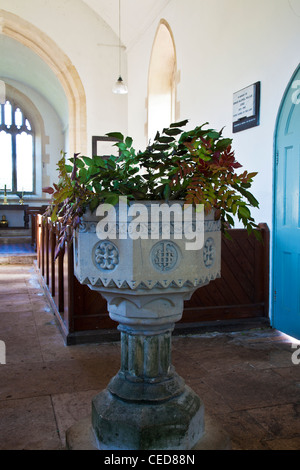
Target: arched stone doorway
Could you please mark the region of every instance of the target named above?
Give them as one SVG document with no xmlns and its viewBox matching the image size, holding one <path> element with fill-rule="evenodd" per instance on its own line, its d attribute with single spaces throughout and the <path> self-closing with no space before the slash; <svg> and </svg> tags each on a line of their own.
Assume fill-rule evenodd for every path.
<svg viewBox="0 0 300 470">
<path fill-rule="evenodd" d="M 149 66 L 148 87 L 148 139 L 155 137 L 156 131 L 160 131 L 176 119 L 176 70 L 177 66 L 175 45 L 173 36 L 169 25 L 165 20 L 161 20 L 157 30 L 154 42 Z"/>
<path fill-rule="evenodd" d="M 69 149 L 70 155 L 78 151 L 85 154 L 87 150 L 86 111 L 86 99 L 84 89 L 78 73 L 68 57 L 57 45 L 54 41 L 36 27 L 17 16 L 4 10 L 0 10 L 0 33 L 12 38 L 31 49 L 34 52 L 47 64 L 54 73 L 60 82 L 67 98 L 69 110 Z"/>
</svg>

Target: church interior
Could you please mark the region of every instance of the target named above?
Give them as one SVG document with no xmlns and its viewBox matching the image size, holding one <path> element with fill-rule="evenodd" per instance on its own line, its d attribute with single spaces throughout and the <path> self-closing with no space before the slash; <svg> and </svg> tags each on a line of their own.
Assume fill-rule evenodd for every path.
<svg viewBox="0 0 300 470">
<path fill-rule="evenodd" d="M 200 288 L 184 303 L 182 318 L 176 323 L 172 336 L 172 364 L 185 382 L 204 402 L 207 427 L 216 422 L 220 433 L 208 449 L 217 451 L 220 440 L 228 437 L 231 450 L 300 450 L 300 131 L 300 64 L 298 47 L 300 36 L 300 0 L 140 0 L 1 0 L 0 9 L 0 396 L 0 450 L 66 450 L 68 429 L 90 418 L 92 400 L 120 369 L 124 332 L 112 317 L 106 299 L 80 281 L 75 272 L 77 249 L 74 241 L 66 241 L 63 252 L 57 256 L 58 228 L 44 213 L 51 202 L 51 188 L 58 183 L 58 167 L 62 154 L 71 159 L 75 153 L 88 157 L 116 155 L 115 140 L 107 136 L 117 132 L 132 139 L 136 149 L 148 148 L 157 132 L 173 123 L 188 121 L 187 129 L 207 123 L 231 139 L 236 157 L 243 169 L 256 174 L 252 189 L 259 203 L 251 212 L 260 233 L 260 240 L 246 230 L 237 216 L 230 230 L 231 240 L 221 235 L 221 276 Z"/>
</svg>

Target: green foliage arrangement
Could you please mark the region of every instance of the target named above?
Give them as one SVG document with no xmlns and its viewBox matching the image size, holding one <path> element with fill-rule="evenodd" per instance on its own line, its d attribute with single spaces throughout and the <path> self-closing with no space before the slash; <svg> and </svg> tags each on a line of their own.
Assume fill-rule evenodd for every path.
<svg viewBox="0 0 300 470">
<path fill-rule="evenodd" d="M 171 125 L 156 134 L 153 142 L 143 151 L 135 151 L 131 137 L 125 137 L 119 132 L 110 133 L 106 135 L 118 140 L 115 145 L 119 148 L 119 157 L 111 156 L 105 159 L 100 156 L 87 157 L 76 154 L 67 162 L 64 154 L 58 164 L 59 180 L 52 188 L 45 188 L 44 191 L 51 193 L 53 198 L 47 212 L 53 222 L 60 221 L 61 233 L 58 251 L 63 246 L 67 236 L 67 225 L 74 229 L 80 224 L 81 217 L 87 209 L 93 211 L 103 202 L 115 205 L 120 196 L 127 196 L 128 200 L 184 200 L 189 204 L 203 204 L 206 214 L 214 208 L 216 217 L 221 219 L 224 234 L 229 226 L 234 226 L 234 215 L 242 222 L 249 234 L 253 231 L 259 239 L 260 235 L 251 213 L 251 207 L 258 207 L 259 203 L 249 190 L 257 173 L 235 172 L 242 166 L 236 161 L 232 145 L 232 139 L 221 136 L 223 129 L 219 132 L 207 127 L 208 122 L 189 131 L 182 130 L 189 121 L 185 120 Z"/>
</svg>

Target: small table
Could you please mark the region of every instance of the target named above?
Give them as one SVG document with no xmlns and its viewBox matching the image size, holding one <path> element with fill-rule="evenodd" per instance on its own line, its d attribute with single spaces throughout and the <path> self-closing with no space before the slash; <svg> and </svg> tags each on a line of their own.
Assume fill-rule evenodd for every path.
<svg viewBox="0 0 300 470">
<path fill-rule="evenodd" d="M 24 213 L 24 228 L 27 229 L 29 228 L 29 216 L 27 212 L 27 210 L 29 206 L 28 205 L 14 204 L 0 204 L 0 219 L 4 212 L 19 210 L 17 211 L 23 211 Z"/>
</svg>

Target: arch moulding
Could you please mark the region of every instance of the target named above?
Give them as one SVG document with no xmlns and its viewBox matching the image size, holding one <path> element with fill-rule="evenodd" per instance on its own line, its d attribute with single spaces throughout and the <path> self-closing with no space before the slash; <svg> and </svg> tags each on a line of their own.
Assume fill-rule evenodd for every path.
<svg viewBox="0 0 300 470">
<path fill-rule="evenodd" d="M 15 15 L 4 10 L 0 10 L 0 32 L 28 47 L 40 57 L 53 71 L 60 82 L 63 88 L 67 98 L 69 110 L 69 139 L 70 155 L 76 152 L 86 153 L 87 149 L 86 114 L 86 101 L 85 92 L 81 80 L 77 71 L 67 56 L 57 45 L 53 40 L 40 30 L 30 23 Z"/>
<path fill-rule="evenodd" d="M 155 84 L 162 80 L 162 73 L 166 76 L 163 79 L 164 81 L 169 80 L 170 84 L 172 87 L 172 102 L 171 104 L 172 108 L 171 113 L 175 120 L 179 119 L 180 104 L 177 100 L 177 86 L 180 81 L 180 72 L 177 68 L 177 57 L 175 41 L 172 30 L 169 24 L 165 19 L 161 19 L 156 30 L 155 36 L 153 41 L 148 71 L 148 77 L 147 98 L 145 102 L 147 113 L 147 121 L 145 124 L 145 135 L 149 138 L 148 134 L 149 130 L 149 99 L 151 92 L 151 82 L 154 75 L 155 79 Z M 159 34 L 162 30 L 163 27 L 168 32 L 169 40 L 172 45 L 173 63 L 162 63 L 160 67 L 153 73 L 153 65 L 155 52 L 160 51 L 157 43 Z"/>
</svg>

